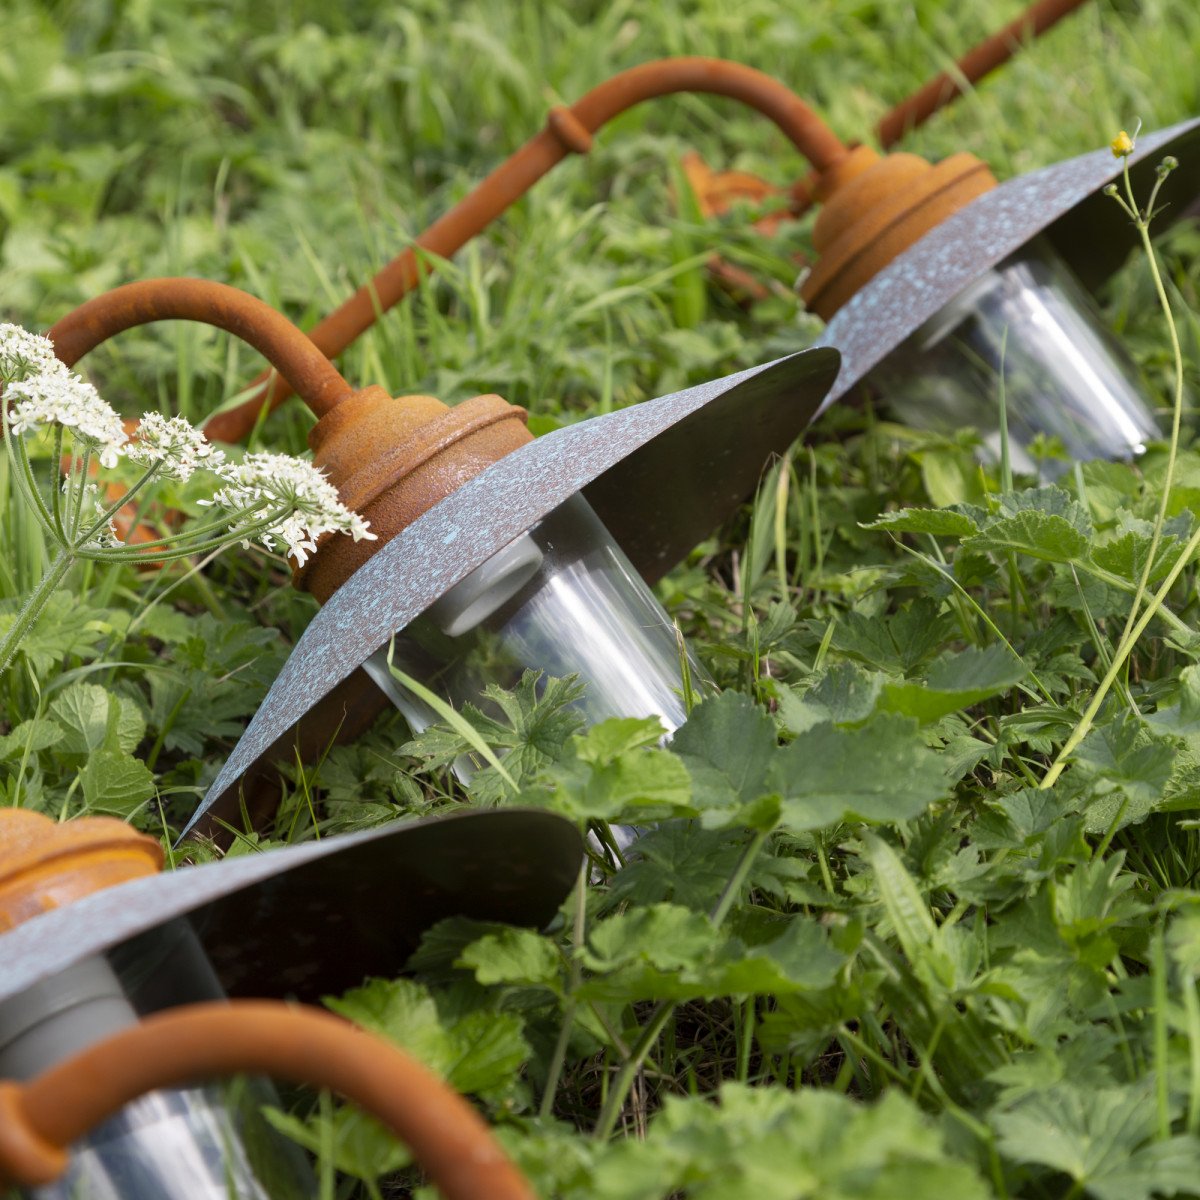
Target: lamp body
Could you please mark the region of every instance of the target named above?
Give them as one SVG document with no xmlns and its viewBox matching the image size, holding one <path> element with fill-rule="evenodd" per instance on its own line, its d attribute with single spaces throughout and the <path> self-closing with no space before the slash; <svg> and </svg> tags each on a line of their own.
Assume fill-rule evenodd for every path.
<svg viewBox="0 0 1200 1200">
<path fill-rule="evenodd" d="M 300 1152 L 277 1137 L 264 1123 L 257 1109 L 274 1096 L 268 1083 L 253 1079 L 243 1084 L 165 1089 L 140 1096 L 73 1146 L 67 1170 L 57 1182 L 23 1193 L 35 1200 L 229 1200 L 298 1200 L 316 1195 L 316 1184 Z M 175 921 L 124 947 L 113 957 L 97 954 L 0 1003 L 0 1078 L 27 1080 L 94 1043 L 138 1023 L 149 990 L 162 990 L 162 967 L 177 969 L 168 987 L 193 999 L 221 998 L 220 988 L 192 931 L 185 921 Z"/>
<path fill-rule="evenodd" d="M 1135 369 L 1069 268 L 1045 241 L 1039 239 L 982 275 L 925 324 L 875 370 L 870 380 L 900 418 L 919 428 L 948 431 L 968 425 L 981 429 L 989 456 L 999 459 L 999 410 L 1001 388 L 1014 468 L 1052 478 L 1066 468 L 1065 459 L 1032 460 L 1027 449 L 1038 435 L 1059 439 L 1068 459 L 1129 458 L 1143 452 L 1146 442 L 1161 435 L 1140 393 Z"/>
<path fill-rule="evenodd" d="M 682 674 L 683 648 L 669 616 L 582 496 L 575 495 L 545 516 L 532 529 L 496 553 L 363 664 L 417 732 L 437 720 L 437 714 L 394 677 L 388 661 L 455 705 L 483 703 L 483 689 L 491 682 L 509 689 L 530 668 L 558 678 L 576 674 L 585 690 L 576 707 L 587 725 L 615 716 L 659 717 L 669 733 L 686 720 Z M 688 660 L 691 679 L 704 680 L 698 665 Z M 459 775 L 471 773 L 470 763 L 458 763 Z"/>
</svg>

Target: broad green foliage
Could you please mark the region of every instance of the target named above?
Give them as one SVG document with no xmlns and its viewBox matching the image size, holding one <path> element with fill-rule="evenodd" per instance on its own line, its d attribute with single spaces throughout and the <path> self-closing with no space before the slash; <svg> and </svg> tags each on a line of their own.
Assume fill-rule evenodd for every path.
<svg viewBox="0 0 1200 1200">
<path fill-rule="evenodd" d="M 592 836 L 580 885 L 544 931 L 450 918 L 429 931 L 402 978 L 366 980 L 329 1007 L 403 1046 L 472 1098 L 545 1200 L 1085 1200 L 1200 1194 L 1200 608 L 1188 563 L 1053 786 L 1040 786 L 1108 670 L 1149 552 L 1167 466 L 1163 446 L 1130 463 L 1063 464 L 1053 442 L 1033 448 L 1060 476 L 1006 487 L 970 429 L 934 436 L 894 425 L 881 397 L 839 405 L 767 475 L 761 494 L 657 586 L 715 687 L 698 684 L 689 720 L 667 741 L 657 720 L 623 719 L 581 728 L 577 680 L 528 676 L 459 713 L 504 762 L 460 785 L 449 766 L 472 747 L 461 722 L 411 735 L 394 713 L 357 741 L 279 768 L 284 797 L 275 824 L 235 840 L 231 854 L 472 806 L 535 805 L 563 814 Z M 787 78 L 848 138 L 865 139 L 882 111 L 1020 9 L 1018 0 L 988 5 L 690 0 L 685 4 L 375 3 L 10 0 L 0 50 L 0 318 L 43 329 L 79 302 L 130 278 L 189 273 L 245 287 L 310 326 L 568 101 L 617 70 L 668 53 L 724 54 Z M 643 105 L 603 132 L 343 356 L 348 379 L 457 400 L 488 390 L 528 406 L 537 433 L 804 347 L 819 332 L 791 288 L 812 240 L 810 217 L 762 239 L 745 207 L 707 224 L 681 182 L 685 151 L 788 185 L 806 168 L 769 123 L 722 100 L 677 97 Z M 111 812 L 171 841 L 239 737 L 314 609 L 263 550 L 233 550 L 212 564 L 74 571 L 0 684 L 0 800 L 64 817 Z M 1193 115 L 1200 9 L 1181 0 L 1095 1 L 904 145 L 938 159 L 969 144 L 1004 177 L 1100 146 L 1138 115 L 1151 129 Z M 154 408 L 199 420 L 243 389 L 262 364 L 242 343 L 199 326 L 165 323 L 122 335 L 82 364 L 126 415 Z M 433 1194 L 402 1146 L 335 1100 L 290 1095 L 271 1121 L 313 1152 L 341 1200 Z M 1171 387 L 1169 345 L 1144 262 L 1133 261 L 1100 299 L 1160 407 Z M 0 454 L 0 634 L 44 570 L 49 550 L 16 499 Z M 1148 587 L 1155 591 L 1176 565 L 1200 515 L 1200 459 L 1188 417 Z M 1192 391 L 1200 358 L 1200 236 L 1185 227 L 1162 244 Z M 311 421 L 293 405 L 261 423 L 253 448 L 299 452 Z M 765 282 L 763 299 L 730 295 L 706 270 L 713 252 Z M 195 517 L 196 495 L 181 485 L 164 502 Z"/>
</svg>

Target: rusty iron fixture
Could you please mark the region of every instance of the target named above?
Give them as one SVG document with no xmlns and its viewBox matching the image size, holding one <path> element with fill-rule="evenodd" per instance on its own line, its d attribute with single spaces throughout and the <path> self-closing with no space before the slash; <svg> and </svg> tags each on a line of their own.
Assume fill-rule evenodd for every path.
<svg viewBox="0 0 1200 1200">
<path fill-rule="evenodd" d="M 319 418 L 352 393 L 352 389 L 326 355 L 295 325 L 269 305 L 239 289 L 206 280 L 187 277 L 169 277 L 125 284 L 90 300 L 57 322 L 48 333 L 60 360 L 72 367 L 87 353 L 119 332 L 163 320 L 182 319 L 205 323 L 226 330 L 256 348 L 280 372 Z"/>
<path fill-rule="evenodd" d="M 307 729 L 335 726 L 344 711 L 366 713 L 361 696 L 369 680 L 359 668 L 366 663 L 380 684 L 389 686 L 379 655 L 398 631 L 412 631 L 419 642 L 424 620 L 449 639 L 485 590 L 510 618 L 538 591 L 537 572 L 558 567 L 540 539 L 552 529 L 559 540 L 583 500 L 615 544 L 600 555 L 620 575 L 623 594 L 635 596 L 672 568 L 749 494 L 771 454 L 782 452 L 805 429 L 839 368 L 835 350 L 809 351 L 529 439 L 518 411 L 490 396 L 445 411 L 430 397 L 361 399 L 350 402 L 373 409 L 361 435 L 336 412 L 327 428 L 314 427 L 318 459 L 347 465 L 355 494 L 393 523 L 362 559 L 337 553 L 300 579 L 325 598 L 185 832 L 207 832 L 240 812 L 239 795 L 254 789 L 274 756 L 287 751 Z M 357 480 L 359 451 L 389 410 L 405 414 L 391 419 L 398 430 L 409 420 L 409 472 L 398 468 L 403 455 L 382 455 L 376 481 L 394 489 L 391 499 Z M 609 594 L 585 549 L 561 551 L 576 556 L 598 588 Z M 525 591 L 503 599 L 503 590 L 514 578 Z M 662 711 L 667 699 L 660 694 L 642 712 Z M 667 633 L 659 614 L 652 617 L 657 633 Z M 672 675 L 680 668 L 672 639 Z"/>
<path fill-rule="evenodd" d="M 196 1082 L 249 1071 L 337 1092 L 380 1120 L 409 1147 L 447 1200 L 536 1200 L 529 1184 L 500 1147 L 481 1117 L 460 1095 L 397 1047 L 323 1011 L 275 1002 L 241 1002 L 189 1006 L 148 1018 L 108 1037 L 24 1083 L 0 1081 L 0 1185 L 43 1187 L 61 1179 L 68 1168 L 70 1146 L 148 1092 L 194 1088 Z M 141 1187 L 120 1194 L 164 1200 L 165 1192 Z M 170 1195 L 196 1194 L 186 1178 Z M 177 1178 L 185 1176 L 188 1165 L 176 1159 Z"/>
<path fill-rule="evenodd" d="M 314 342 L 330 357 L 337 357 L 383 313 L 400 301 L 433 266 L 430 256 L 449 258 L 528 192 L 546 174 L 569 155 L 589 153 L 593 135 L 615 116 L 646 100 L 686 91 L 719 95 L 743 102 L 774 121 L 816 171 L 788 189 L 789 209 L 798 213 L 809 205 L 818 180 L 848 149 L 800 97 L 778 80 L 741 64 L 712 58 L 682 57 L 653 61 L 619 73 L 570 106 L 551 109 L 544 129 L 492 172 L 471 193 L 440 218 L 348 300 L 309 331 Z M 892 110 L 880 121 L 876 135 L 885 149 L 1010 58 L 1023 38 L 1040 36 L 1085 0 L 1037 0 L 1019 17 L 964 55 L 950 72 L 942 72 Z M 214 441 L 241 441 L 253 427 L 265 402 L 273 410 L 291 394 L 286 382 L 266 374 L 253 381 L 258 391 L 240 405 L 211 417 L 205 430 Z"/>
<path fill-rule="evenodd" d="M 232 879 L 229 862 L 160 876 L 164 855 L 159 843 L 113 818 L 86 818 L 63 824 L 24 809 L 0 809 L 0 952 L 7 968 L 0 989 L 0 1078 L 33 1082 L 0 1084 L 0 1181 L 45 1186 L 68 1168 L 65 1147 L 102 1121 L 103 1127 L 72 1154 L 68 1174 L 42 1200 L 105 1184 L 106 1194 L 172 1200 L 211 1194 L 232 1178 L 243 1195 L 265 1196 L 257 1180 L 264 1163 L 307 1195 L 316 1189 L 300 1158 L 268 1140 L 249 1156 L 239 1130 L 213 1093 L 194 1086 L 200 1076 L 249 1069 L 338 1089 L 375 1111 L 408 1139 L 449 1195 L 476 1195 L 445 1164 L 465 1147 L 454 1132 L 430 1143 L 427 1118 L 414 1116 L 413 1103 L 467 1122 L 460 1134 L 476 1144 L 483 1124 L 437 1081 L 393 1055 L 391 1048 L 324 1014 L 298 1012 L 280 1004 L 227 1005 L 222 986 L 231 974 L 207 958 L 204 945 L 258 959 L 253 932 L 291 945 L 275 946 L 250 978 L 275 995 L 301 990 L 306 981 L 343 987 L 375 968 L 397 970 L 413 942 L 387 947 L 395 874 L 447 843 L 446 831 L 428 823 L 367 841 L 347 837 L 314 861 L 310 848 L 268 853 L 270 868 Z M 339 923 L 339 940 L 306 934 L 337 892 L 372 904 L 371 922 L 382 922 L 375 953 L 359 959 L 349 975 L 318 961 L 339 956 L 321 943 L 344 942 L 353 913 Z M 568 854 L 559 880 L 534 884 L 541 922 L 551 915 L 578 870 L 580 840 L 568 823 L 518 815 L 519 832 L 546 846 L 548 832 Z M 486 832 L 452 819 L 450 834 L 466 831 L 468 840 L 504 834 L 514 823 L 489 821 Z M 436 919 L 437 901 L 421 893 L 419 873 L 411 893 L 425 925 Z M 385 875 L 372 865 L 370 845 L 401 850 Z M 142 1014 L 198 1001 L 210 1003 L 139 1025 Z M 460 873 L 461 850 L 432 868 L 443 881 Z M 367 1079 L 360 1069 L 364 1054 L 390 1066 Z M 239 899 L 237 925 L 220 914 L 220 902 Z M 378 1109 L 379 1087 L 397 1088 L 391 1108 Z M 488 879 L 468 876 L 456 885 L 491 890 Z M 280 926 L 279 902 L 285 904 L 292 932 Z M 400 845 L 404 832 L 425 845 Z M 496 1156 L 481 1143 L 476 1146 L 492 1164 Z M 352 1070 L 340 1075 L 331 1054 Z M 326 895 L 314 906 L 312 885 Z M 556 872 L 553 858 L 537 865 Z M 352 872 L 358 895 L 344 881 Z"/>
</svg>

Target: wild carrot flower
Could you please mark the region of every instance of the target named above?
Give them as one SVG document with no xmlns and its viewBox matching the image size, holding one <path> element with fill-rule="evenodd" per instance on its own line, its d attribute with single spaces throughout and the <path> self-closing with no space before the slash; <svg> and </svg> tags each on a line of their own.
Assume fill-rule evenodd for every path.
<svg viewBox="0 0 1200 1200">
<path fill-rule="evenodd" d="M 226 483 L 210 500 L 200 502 L 222 507 L 232 514 L 231 531 L 237 533 L 258 525 L 264 512 L 279 514 L 270 526 L 254 533 L 267 548 L 274 548 L 276 536 L 299 565 L 304 565 L 322 534 L 338 531 L 349 534 L 355 541 L 376 539 L 365 520 L 342 504 L 335 489 L 314 464 L 281 454 L 251 453 L 235 464 L 226 464 L 219 472 Z"/>
<path fill-rule="evenodd" d="M 4 394 L 9 410 L 8 422 L 11 432 L 18 436 L 55 424 L 70 429 L 75 437 L 97 452 L 101 464 L 108 468 L 115 467 L 128 439 L 120 417 L 98 394 L 93 386 L 59 365 L 59 370 L 35 375 L 6 385 Z"/>
<path fill-rule="evenodd" d="M 194 427 L 183 417 L 166 417 L 156 412 L 146 412 L 142 417 L 134 439 L 125 451 L 130 460 L 148 466 L 159 463 L 161 476 L 182 480 L 188 480 L 199 466 L 216 471 L 224 461 L 224 454 L 207 441 L 202 432 Z"/>
<path fill-rule="evenodd" d="M 65 374 L 68 370 L 55 354 L 53 343 L 47 338 L 31 333 L 16 325 L 10 324 L 0 324 L 0 384 L 5 384 L 33 375 L 48 375 Z"/>
</svg>

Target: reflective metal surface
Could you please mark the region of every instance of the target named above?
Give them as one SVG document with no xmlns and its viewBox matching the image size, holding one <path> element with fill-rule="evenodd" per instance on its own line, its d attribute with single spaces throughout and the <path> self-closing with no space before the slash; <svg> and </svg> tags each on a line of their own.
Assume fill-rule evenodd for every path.
<svg viewBox="0 0 1200 1200">
<path fill-rule="evenodd" d="M 871 373 L 870 380 L 893 414 L 912 426 L 949 432 L 967 425 L 980 429 L 991 458 L 1000 459 L 999 394 L 1002 386 L 1013 467 L 1026 473 L 1054 477 L 1069 465 L 1065 458 L 1033 460 L 1026 449 L 1039 434 L 1057 438 L 1069 459 L 1130 458 L 1160 433 L 1140 393 L 1136 371 L 1119 344 L 1104 327 L 1089 297 L 1053 250 L 1040 239 L 998 267 L 986 272 Z"/>
<path fill-rule="evenodd" d="M 284 1160 L 271 1165 L 259 1154 L 254 1162 L 218 1088 L 161 1090 L 140 1097 L 73 1147 L 67 1171 L 56 1184 L 21 1193 L 35 1200 L 298 1200 L 316 1195 L 315 1181 L 289 1151 L 294 1149 L 283 1145 Z"/>
</svg>

